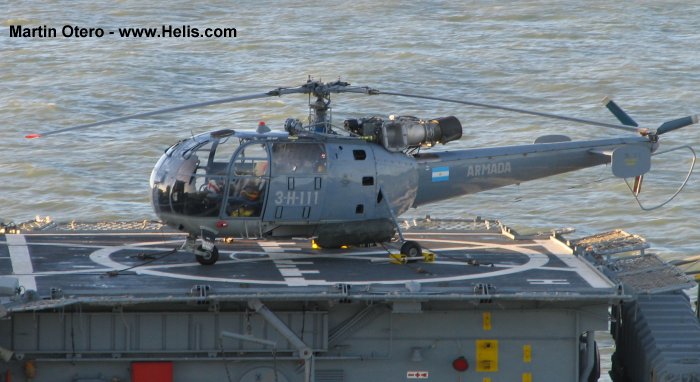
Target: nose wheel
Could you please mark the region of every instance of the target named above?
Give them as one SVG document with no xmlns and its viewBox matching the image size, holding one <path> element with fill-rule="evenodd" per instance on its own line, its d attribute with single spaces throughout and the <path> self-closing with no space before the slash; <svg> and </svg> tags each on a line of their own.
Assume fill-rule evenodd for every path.
<svg viewBox="0 0 700 382">
<path fill-rule="evenodd" d="M 202 265 L 213 265 L 219 260 L 219 251 L 215 244 L 216 237 L 216 233 L 208 230 L 202 229 L 201 236 L 201 245 L 197 244 L 198 240 L 198 236 L 194 234 L 189 234 L 181 248 L 181 249 L 195 254 L 195 257 L 198 263 Z"/>
<path fill-rule="evenodd" d="M 219 257 L 219 253 L 218 249 L 215 245 L 210 249 L 204 249 L 202 245 L 201 245 L 196 248 L 195 253 L 196 260 L 202 265 L 213 265 L 218 261 Z"/>
</svg>

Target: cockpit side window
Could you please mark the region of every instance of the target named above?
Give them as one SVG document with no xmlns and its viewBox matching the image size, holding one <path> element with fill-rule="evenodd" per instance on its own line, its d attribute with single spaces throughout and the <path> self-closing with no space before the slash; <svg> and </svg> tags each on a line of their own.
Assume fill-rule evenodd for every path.
<svg viewBox="0 0 700 382">
<path fill-rule="evenodd" d="M 327 164 L 326 161 L 326 153 L 323 145 L 317 143 L 279 142 L 272 145 L 272 150 L 273 168 L 272 166 L 273 175 L 284 174 L 312 174 L 325 173 Z"/>
<path fill-rule="evenodd" d="M 232 170 L 233 170 L 233 175 L 241 176 L 242 175 L 263 176 L 267 173 L 268 161 L 267 149 L 265 144 L 253 143 L 244 147 L 235 158 Z"/>
<path fill-rule="evenodd" d="M 233 217 L 257 217 L 261 216 L 263 204 L 269 178 L 269 158 L 266 144 L 262 143 L 250 143 L 241 149 L 235 157 L 231 167 L 228 201 L 226 215 Z"/>
<path fill-rule="evenodd" d="M 227 167 L 230 162 L 233 155 L 239 146 L 239 140 L 234 137 L 225 137 L 215 142 L 210 160 L 213 163 L 217 165 L 222 164 Z"/>
</svg>

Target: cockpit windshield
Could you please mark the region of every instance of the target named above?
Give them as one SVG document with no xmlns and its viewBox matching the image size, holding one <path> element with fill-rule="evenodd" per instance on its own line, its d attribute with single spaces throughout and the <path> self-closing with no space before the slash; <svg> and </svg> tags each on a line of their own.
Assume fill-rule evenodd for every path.
<svg viewBox="0 0 700 382">
<path fill-rule="evenodd" d="M 156 165 L 151 176 L 152 202 L 157 213 L 173 213 L 194 216 L 218 216 L 223 197 L 223 187 L 226 183 L 228 167 L 232 156 L 239 147 L 239 139 L 230 135 L 216 136 L 212 133 L 193 137 L 169 148 Z"/>
</svg>

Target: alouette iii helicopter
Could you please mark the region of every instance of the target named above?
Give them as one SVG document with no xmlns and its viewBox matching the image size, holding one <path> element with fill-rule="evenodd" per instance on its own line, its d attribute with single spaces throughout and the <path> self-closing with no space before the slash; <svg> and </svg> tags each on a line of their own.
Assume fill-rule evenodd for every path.
<svg viewBox="0 0 700 382">
<path fill-rule="evenodd" d="M 635 178 L 633 193 L 639 194 L 643 175 L 650 170 L 652 153 L 657 150 L 659 135 L 698 122 L 696 115 L 665 122 L 655 130 L 637 128 L 637 123 L 610 99 L 603 102 L 623 125 L 613 124 L 476 102 L 379 90 L 338 81 L 326 83 L 310 79 L 300 86 L 162 109 L 26 136 L 33 138 L 137 118 L 218 104 L 293 94 L 309 94 L 309 123 L 290 118 L 285 121 L 283 130 L 271 131 L 262 121 L 256 131 L 225 129 L 192 136 L 169 147 L 155 165 L 150 178 L 151 200 L 156 214 L 165 223 L 189 234 L 181 249 L 194 253 L 198 263 L 212 266 L 220 257 L 214 240 L 218 237 L 256 237 L 260 238 L 311 237 L 320 247 L 329 248 L 391 242 L 398 233 L 401 254 L 413 257 L 423 252 L 418 243 L 404 240 L 396 217 L 412 207 L 598 165 L 611 163 L 612 173 L 619 178 Z M 345 120 L 341 129 L 331 123 L 331 93 L 360 93 L 370 95 L 388 95 L 449 102 L 558 119 L 574 122 L 633 131 L 637 136 L 575 141 L 561 134 L 538 137 L 533 144 L 424 153 L 425 149 L 462 138 L 462 124 L 453 116 L 425 119 L 408 116 L 373 116 Z"/>
</svg>

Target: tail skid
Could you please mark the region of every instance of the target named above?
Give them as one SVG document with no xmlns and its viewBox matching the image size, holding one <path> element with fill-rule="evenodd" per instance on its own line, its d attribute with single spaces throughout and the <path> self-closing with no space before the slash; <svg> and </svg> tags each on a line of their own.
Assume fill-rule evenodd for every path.
<svg viewBox="0 0 700 382">
<path fill-rule="evenodd" d="M 692 156 L 691 162 L 686 176 L 682 183 L 678 188 L 668 199 L 661 203 L 654 206 L 648 207 L 643 204 L 639 197 L 641 190 L 643 175 L 637 176 L 631 186 L 629 179 L 628 178 L 624 178 L 626 184 L 640 208 L 645 211 L 651 211 L 663 207 L 674 199 L 679 194 L 680 194 L 688 182 L 693 172 L 695 164 L 697 158 L 696 153 L 692 147 L 687 145 L 683 145 L 666 150 L 657 152 L 652 154 L 654 156 L 660 155 L 683 149 L 689 150 Z"/>
</svg>

